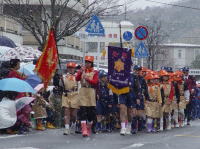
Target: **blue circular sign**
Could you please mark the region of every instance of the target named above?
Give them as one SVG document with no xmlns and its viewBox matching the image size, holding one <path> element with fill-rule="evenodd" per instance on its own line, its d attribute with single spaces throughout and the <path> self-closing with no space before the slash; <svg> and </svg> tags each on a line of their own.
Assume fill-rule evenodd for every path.
<svg viewBox="0 0 200 149">
<path fill-rule="evenodd" d="M 124 40 L 129 41 L 133 38 L 133 34 L 129 31 L 125 31 L 127 32 L 124 32 L 123 37 Z"/>
<path fill-rule="evenodd" d="M 146 39 L 148 35 L 148 31 L 146 27 L 144 26 L 140 26 L 136 28 L 135 33 L 135 37 L 139 40 L 145 40 Z"/>
</svg>

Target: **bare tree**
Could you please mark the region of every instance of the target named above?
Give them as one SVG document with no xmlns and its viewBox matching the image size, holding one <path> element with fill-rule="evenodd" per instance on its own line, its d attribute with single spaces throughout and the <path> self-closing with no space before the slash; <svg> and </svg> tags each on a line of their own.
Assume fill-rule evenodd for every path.
<svg viewBox="0 0 200 149">
<path fill-rule="evenodd" d="M 162 25 L 161 21 L 159 21 L 155 18 L 154 17 L 147 22 L 149 23 L 145 23 L 145 25 L 148 29 L 149 34 L 145 42 L 145 44 L 149 51 L 149 55 L 147 59 L 148 68 L 154 70 L 155 62 L 157 54 L 158 55 L 165 57 L 166 53 L 165 53 L 166 51 L 165 50 L 161 50 L 161 46 L 160 46 L 162 43 L 168 36 L 162 29 Z"/>
<path fill-rule="evenodd" d="M 81 4 L 79 0 L 4 0 L 3 13 L 5 15 L 8 17 L 11 17 L 23 26 L 26 30 L 30 31 L 35 38 L 38 42 L 42 50 L 48 35 L 49 28 L 54 28 L 57 42 L 61 40 L 64 37 L 72 35 L 79 30 L 88 23 L 89 18 L 93 15 L 106 15 L 109 13 L 115 12 L 119 7 L 116 0 L 93 0 L 85 5 Z"/>
</svg>

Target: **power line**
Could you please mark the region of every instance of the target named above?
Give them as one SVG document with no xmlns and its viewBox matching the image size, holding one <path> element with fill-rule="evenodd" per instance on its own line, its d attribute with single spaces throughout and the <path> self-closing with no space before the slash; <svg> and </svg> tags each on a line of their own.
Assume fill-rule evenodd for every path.
<svg viewBox="0 0 200 149">
<path fill-rule="evenodd" d="M 156 3 L 166 5 L 178 7 L 190 9 L 196 10 L 200 10 L 200 8 L 198 8 L 187 6 L 180 5 L 176 4 L 172 4 L 168 3 L 160 2 L 152 0 L 144 0 L 149 2 Z"/>
</svg>

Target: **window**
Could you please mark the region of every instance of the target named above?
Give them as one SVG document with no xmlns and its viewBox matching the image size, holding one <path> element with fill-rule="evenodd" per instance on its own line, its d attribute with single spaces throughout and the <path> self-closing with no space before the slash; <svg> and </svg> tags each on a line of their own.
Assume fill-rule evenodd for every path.
<svg viewBox="0 0 200 149">
<path fill-rule="evenodd" d="M 178 58 L 182 58 L 182 50 L 178 50 Z"/>
</svg>

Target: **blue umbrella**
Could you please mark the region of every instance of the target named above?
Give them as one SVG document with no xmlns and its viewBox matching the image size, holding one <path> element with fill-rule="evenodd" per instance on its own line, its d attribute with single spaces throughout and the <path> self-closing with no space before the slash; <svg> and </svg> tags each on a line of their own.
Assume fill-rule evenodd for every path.
<svg viewBox="0 0 200 149">
<path fill-rule="evenodd" d="M 22 80 L 15 78 L 8 78 L 0 80 L 0 90 L 5 91 L 9 91 L 24 92 L 28 92 L 35 93 L 35 90 L 26 82 Z"/>
<path fill-rule="evenodd" d="M 39 84 L 42 82 L 40 78 L 35 74 L 31 75 L 29 75 L 27 79 L 25 81 L 31 85 L 32 87 L 33 88 L 34 88 Z"/>
<path fill-rule="evenodd" d="M 0 36 L 0 46 L 4 46 L 13 48 L 17 47 L 15 43 L 9 38 L 5 36 Z"/>
<path fill-rule="evenodd" d="M 33 75 L 34 74 L 33 70 L 35 69 L 35 65 L 31 64 L 27 64 L 27 65 L 22 66 L 19 71 L 20 72 L 26 75 Z"/>
</svg>

